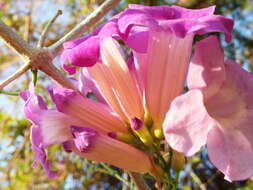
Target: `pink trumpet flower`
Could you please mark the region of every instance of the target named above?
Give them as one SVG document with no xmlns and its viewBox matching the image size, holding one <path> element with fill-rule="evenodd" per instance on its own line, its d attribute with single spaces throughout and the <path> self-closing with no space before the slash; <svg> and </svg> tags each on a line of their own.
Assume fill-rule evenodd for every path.
<svg viewBox="0 0 253 190">
<path fill-rule="evenodd" d="M 70 73 L 75 66 L 86 67 L 90 75 L 103 97 L 113 110 L 125 121 L 129 123 L 133 117 L 143 120 L 145 110 L 150 115 L 154 123 L 153 129 L 156 134 L 156 128 L 159 134 L 164 119 L 172 100 L 181 93 L 188 69 L 189 61 L 192 49 L 192 42 L 195 34 L 204 34 L 210 32 L 224 32 L 226 41 L 230 41 L 231 37 L 230 33 L 233 26 L 233 20 L 218 15 L 214 15 L 214 7 L 197 10 L 192 10 L 183 8 L 176 6 L 163 6 L 151 7 L 139 5 L 129 5 L 129 8 L 115 16 L 102 26 L 96 29 L 92 34 L 71 42 L 66 42 L 62 57 L 62 65 L 71 64 L 71 68 L 63 67 Z M 112 39 L 121 39 L 133 51 L 127 62 L 125 62 L 117 41 Z M 88 53 L 95 48 L 97 53 L 92 54 Z M 88 42 L 96 38 L 96 43 Z M 84 60 L 93 60 L 92 64 Z"/>
<path fill-rule="evenodd" d="M 58 109 L 64 113 L 58 111 L 55 109 L 48 109 L 41 97 L 36 95 L 34 91 L 32 84 L 30 90 L 21 93 L 21 95 L 26 102 L 25 104 L 24 111 L 25 116 L 32 122 L 31 135 L 32 149 L 35 155 L 35 160 L 32 167 L 36 167 L 38 161 L 40 162 L 48 176 L 51 178 L 56 176 L 56 171 L 51 170 L 46 155 L 45 148 L 54 144 L 62 144 L 64 149 L 68 152 L 73 152 L 82 157 L 100 162 L 105 162 L 126 170 L 135 172 L 156 174 L 156 170 L 149 156 L 143 152 L 125 143 L 109 137 L 107 133 L 112 132 L 116 134 L 119 132 L 125 132 L 127 136 L 127 126 L 122 123 L 116 116 L 111 115 L 111 111 L 107 109 L 103 110 L 106 105 L 99 106 L 97 101 L 93 106 L 90 101 L 75 93 L 67 89 L 61 89 L 55 88 L 51 95 L 58 108 L 60 106 L 59 102 L 66 104 L 66 109 Z M 74 114 L 77 105 L 84 106 L 79 110 L 79 114 Z M 72 110 L 72 112 L 67 111 L 69 103 Z M 97 105 L 97 111 L 92 110 L 94 105 L 96 105 Z M 81 113 L 85 117 L 79 117 Z M 140 164 L 139 160 L 143 160 Z M 89 119 L 90 123 L 86 121 Z M 94 117 L 95 114 L 98 118 Z"/>
<path fill-rule="evenodd" d="M 30 93 L 22 93 L 26 103 L 24 111 L 26 116 L 33 124 L 34 132 L 32 136 L 33 148 L 35 152 L 35 160 L 40 160 L 47 172 L 48 166 L 45 156 L 44 148 L 54 143 L 63 143 L 65 150 L 74 152 L 82 157 L 106 162 L 127 170 L 138 172 L 153 172 L 153 166 L 148 156 L 140 150 L 130 146 L 132 138 L 131 131 L 142 141 L 141 145 L 149 148 L 153 146 L 153 137 L 149 132 L 147 126 L 147 115 L 150 115 L 149 119 L 154 121 L 153 129 L 161 130 L 162 123 L 173 99 L 181 93 L 187 73 L 192 47 L 193 38 L 195 34 L 205 34 L 209 32 L 223 32 L 227 42 L 231 39 L 230 33 L 233 26 L 233 21 L 222 16 L 214 15 L 214 7 L 197 10 L 192 10 L 174 6 L 164 6 L 150 7 L 138 5 L 130 5 L 129 8 L 120 13 L 98 28 L 92 33 L 84 37 L 64 44 L 64 49 L 61 56 L 61 63 L 64 69 L 70 74 L 74 74 L 77 67 L 85 67 L 78 83 L 83 95 L 68 89 L 56 88 L 50 89 L 50 94 L 57 108 L 56 110 L 48 110 L 40 99 L 31 89 Z M 128 48 L 129 56 L 125 55 L 117 40 L 121 40 Z M 98 102 L 84 97 L 90 89 L 96 97 Z M 53 128 L 50 122 L 54 122 Z M 51 134 L 47 133 L 52 130 Z M 142 160 L 141 164 L 138 160 Z M 47 114 L 53 112 L 54 114 Z"/>
<path fill-rule="evenodd" d="M 172 148 L 189 156 L 198 152 L 203 145 L 207 145 L 208 153 L 211 162 L 225 175 L 225 179 L 229 181 L 243 180 L 253 176 L 253 151 L 252 147 L 253 143 L 253 106 L 252 102 L 253 96 L 253 74 L 246 71 L 238 64 L 230 60 L 224 62 L 224 57 L 217 38 L 212 36 L 197 43 L 194 55 L 191 62 L 187 79 L 190 91 L 176 98 L 172 103 L 163 126 L 166 139 Z"/>
</svg>

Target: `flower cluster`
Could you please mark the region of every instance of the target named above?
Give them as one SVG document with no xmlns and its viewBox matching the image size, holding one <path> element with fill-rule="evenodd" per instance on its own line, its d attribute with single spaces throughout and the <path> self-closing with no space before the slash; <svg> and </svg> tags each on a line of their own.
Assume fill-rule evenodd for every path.
<svg viewBox="0 0 253 190">
<path fill-rule="evenodd" d="M 92 33 L 81 38 L 64 44 L 64 50 L 61 56 L 62 67 L 70 74 L 74 74 L 77 67 L 81 67 L 79 78 L 76 84 L 80 92 L 52 86 L 48 90 L 56 108 L 48 109 L 41 97 L 34 93 L 34 87 L 30 85 L 30 90 L 20 94 L 26 102 L 24 109 L 25 116 L 32 122 L 31 135 L 32 148 L 35 154 L 35 165 L 38 160 L 51 178 L 56 174 L 50 170 L 49 163 L 46 157 L 45 148 L 53 144 L 62 144 L 65 151 L 75 153 L 87 159 L 108 163 L 126 170 L 143 173 L 149 173 L 155 176 L 163 177 L 162 167 L 154 157 L 154 152 L 158 153 L 163 137 L 175 151 L 177 161 L 183 152 L 188 157 L 199 151 L 202 146 L 207 145 L 210 159 L 215 166 L 225 174 L 225 179 L 232 181 L 246 179 L 253 175 L 253 160 L 250 159 L 252 154 L 253 130 L 251 116 L 251 102 L 253 86 L 253 76 L 231 60 L 224 62 L 223 53 L 216 36 L 210 36 L 196 43 L 194 55 L 192 56 L 193 39 L 195 35 L 203 35 L 212 32 L 223 32 L 228 43 L 231 39 L 231 33 L 233 26 L 233 20 L 214 14 L 214 7 L 197 10 L 192 10 L 174 6 L 164 6 L 150 7 L 139 5 L 129 5 L 129 7 L 97 28 Z M 182 95 L 186 77 L 189 91 Z M 127 50 L 121 49 L 119 41 L 124 44 Z M 93 99 L 86 97 L 92 95 Z"/>
</svg>

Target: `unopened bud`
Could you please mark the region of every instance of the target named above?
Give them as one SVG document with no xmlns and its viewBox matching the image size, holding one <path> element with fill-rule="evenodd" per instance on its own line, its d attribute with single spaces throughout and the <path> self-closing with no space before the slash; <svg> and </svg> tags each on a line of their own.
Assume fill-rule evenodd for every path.
<svg viewBox="0 0 253 190">
<path fill-rule="evenodd" d="M 145 125 L 150 129 L 152 127 L 153 123 L 153 121 L 151 117 L 149 112 L 146 110 L 145 112 L 144 121 Z"/>
<path fill-rule="evenodd" d="M 163 139 L 164 137 L 162 128 L 162 124 L 159 122 L 154 124 L 153 125 L 152 131 L 154 136 L 155 137 L 158 139 Z"/>
<path fill-rule="evenodd" d="M 173 169 L 177 172 L 181 171 L 183 168 L 185 162 L 185 158 L 183 154 L 178 152 L 174 150 L 173 151 L 172 158 L 172 162 L 171 164 L 173 165 L 171 165 Z"/>
<path fill-rule="evenodd" d="M 144 125 L 142 121 L 137 118 L 133 118 L 131 121 L 131 127 L 136 135 L 138 135 L 138 136 L 143 143 L 148 146 L 151 146 L 153 144 L 153 140 L 152 137 L 149 132 L 145 125 Z"/>
</svg>

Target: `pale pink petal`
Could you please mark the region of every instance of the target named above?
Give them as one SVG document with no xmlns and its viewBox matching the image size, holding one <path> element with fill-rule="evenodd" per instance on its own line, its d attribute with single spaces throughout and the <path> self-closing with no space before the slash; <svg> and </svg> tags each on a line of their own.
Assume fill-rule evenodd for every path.
<svg viewBox="0 0 253 190">
<path fill-rule="evenodd" d="M 229 127 L 234 126 L 242 120 L 246 116 L 247 110 L 253 108 L 252 100 L 253 96 L 253 74 L 246 71 L 238 64 L 231 61 L 225 63 L 226 79 L 217 93 L 206 101 L 206 107 L 210 115 L 215 119 L 223 126 Z"/>
<path fill-rule="evenodd" d="M 99 102 L 106 104 L 106 102 L 105 100 L 97 88 L 94 82 L 87 69 L 88 68 L 82 68 L 81 71 L 81 73 L 78 81 L 79 89 L 82 93 L 82 94 L 86 96 L 90 93 L 93 93 Z"/>
<path fill-rule="evenodd" d="M 138 82 L 141 92 L 144 93 L 145 89 L 145 84 L 147 69 L 147 59 L 148 57 L 146 53 L 141 53 L 134 51 L 133 50 L 134 66 L 135 64 L 136 74 L 136 78 Z"/>
<path fill-rule="evenodd" d="M 70 149 L 77 154 L 82 157 L 91 160 L 99 162 L 104 162 L 129 171 L 143 173 L 153 173 L 154 169 L 150 159 L 148 155 L 132 146 L 104 135 L 97 133 L 94 136 L 94 131 L 91 137 L 89 134 L 90 141 L 91 143 L 87 146 L 87 139 L 80 139 L 83 137 L 79 135 L 79 142 L 74 142 L 69 142 L 68 147 L 67 145 L 68 151 Z M 84 151 L 80 151 L 79 146 L 86 147 Z M 83 141 L 86 144 L 82 144 Z M 83 136 L 86 137 L 87 135 Z"/>
<path fill-rule="evenodd" d="M 118 42 L 109 37 L 104 39 L 101 45 L 101 55 L 103 64 L 107 67 L 109 76 L 105 76 L 111 78 L 111 85 L 118 100 L 122 109 L 127 116 L 129 120 L 134 117 L 142 118 L 144 113 L 142 100 L 140 91 L 137 83 L 135 79 L 131 73 L 125 61 L 121 51 Z"/>
<path fill-rule="evenodd" d="M 225 65 L 226 73 L 226 79 L 229 84 L 227 85 L 230 86 L 235 89 L 236 89 L 240 96 L 242 96 L 245 102 L 248 109 L 253 109 L 253 103 L 252 99 L 253 95 L 253 73 L 251 72 L 249 72 L 242 68 L 242 66 L 231 60 L 227 60 Z"/>
<path fill-rule="evenodd" d="M 51 92 L 51 96 L 59 111 L 64 113 L 75 118 L 77 118 L 83 122 L 81 126 L 86 126 L 91 127 L 104 134 L 106 134 L 111 131 L 122 132 L 128 133 L 128 129 L 124 122 L 120 120 L 118 116 L 106 105 L 101 103 L 84 97 L 70 89 L 58 88 L 54 88 Z"/>
<path fill-rule="evenodd" d="M 225 179 L 229 181 L 235 181 L 248 179 L 249 177 L 253 176 L 253 154 L 252 143 L 248 142 L 252 140 L 252 134 L 250 140 L 239 130 L 231 130 L 228 128 L 221 128 L 215 127 L 209 132 L 208 137 L 207 144 L 209 157 L 212 163 L 225 175 Z M 251 135 L 253 132 L 251 129 Z M 250 125 L 252 126 L 253 121 Z"/>
<path fill-rule="evenodd" d="M 223 52 L 219 44 L 219 42 L 216 36 L 211 36 L 207 38 L 196 43 L 194 56 L 192 57 L 187 78 L 187 81 L 189 89 L 200 89 L 203 93 L 206 100 L 213 95 L 218 91 L 220 87 L 223 83 L 225 79 L 224 56 Z"/>
<path fill-rule="evenodd" d="M 202 93 L 198 90 L 192 90 L 187 93 L 176 98 L 172 103 L 170 109 L 167 114 L 165 120 L 163 124 L 164 134 L 167 141 L 172 148 L 179 152 L 183 152 L 186 156 L 190 156 L 194 154 L 199 151 L 202 146 L 206 144 L 207 136 L 210 129 L 216 123 L 212 119 L 208 114 L 204 105 Z"/>
<path fill-rule="evenodd" d="M 154 31 L 150 31 L 148 47 L 147 56 L 146 70 L 145 91 L 145 97 L 148 110 L 150 112 L 151 116 L 155 123 L 163 122 L 166 112 L 168 111 L 171 101 L 180 94 L 183 88 L 188 68 L 192 45 L 193 36 L 189 35 L 182 39 L 177 37 L 173 34 L 166 31 L 158 30 Z"/>
<path fill-rule="evenodd" d="M 107 67 L 103 64 L 99 63 L 92 67 L 88 68 L 88 70 L 94 80 L 95 83 L 100 92 L 103 96 L 106 101 L 115 112 L 120 116 L 122 120 L 127 121 L 128 119 L 125 110 L 121 107 L 115 91 L 113 88 L 112 83 L 112 78 L 110 72 L 109 72 Z"/>
<path fill-rule="evenodd" d="M 72 138 L 72 135 L 70 131 L 70 126 L 73 125 L 80 125 L 84 124 L 80 121 L 75 119 L 55 110 L 47 110 L 41 113 L 40 114 L 40 121 L 39 123 L 40 127 L 40 131 L 44 147 L 54 144 L 59 144 Z"/>
</svg>

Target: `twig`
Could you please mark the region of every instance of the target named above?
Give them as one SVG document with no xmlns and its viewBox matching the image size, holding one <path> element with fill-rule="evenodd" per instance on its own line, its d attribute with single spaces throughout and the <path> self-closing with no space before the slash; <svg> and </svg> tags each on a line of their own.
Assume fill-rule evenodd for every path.
<svg viewBox="0 0 253 190">
<path fill-rule="evenodd" d="M 55 21 L 58 17 L 58 16 L 62 15 L 62 10 L 58 10 L 52 19 L 48 22 L 46 26 L 42 32 L 40 38 L 38 42 L 38 45 L 36 46 L 40 47 L 44 47 L 45 40 L 49 31 L 50 28 Z"/>
<path fill-rule="evenodd" d="M 26 62 L 25 64 L 20 67 L 22 68 L 20 68 L 14 73 L 2 82 L 0 84 L 0 89 L 4 88 L 6 86 L 13 81 L 18 78 L 28 70 L 29 70 L 30 66 L 29 62 Z"/>
<path fill-rule="evenodd" d="M 137 187 L 138 190 L 150 190 L 150 189 L 145 182 L 141 175 L 141 174 L 133 172 L 130 172 L 131 179 L 132 179 Z"/>
<path fill-rule="evenodd" d="M 45 41 L 48 33 L 50 29 L 50 28 L 57 18 L 58 16 L 62 14 L 62 11 L 60 10 L 58 10 L 54 16 L 47 24 L 43 31 L 37 44 L 37 47 L 40 48 L 44 47 Z M 32 81 L 34 85 L 35 86 L 36 86 L 38 70 L 36 69 L 31 69 L 32 75 Z M 49 64 L 51 64 L 50 62 Z"/>
<path fill-rule="evenodd" d="M 8 46 L 15 50 L 26 62 L 18 71 L 5 80 L 0 85 L 0 89 L 7 85 L 20 76 L 30 68 L 36 69 L 40 70 L 44 72 L 57 82 L 64 87 L 69 88 L 76 89 L 72 84 L 58 69 L 53 66 L 51 62 L 53 58 L 57 56 L 57 54 L 61 49 L 63 43 L 76 37 L 80 35 L 94 24 L 100 19 L 121 0 L 107 0 L 84 20 L 63 37 L 57 42 L 48 48 L 39 48 L 31 46 L 24 40 L 10 27 L 5 24 L 0 20 L 0 36 Z"/>
<path fill-rule="evenodd" d="M 99 164 L 104 168 L 98 168 L 95 170 L 109 175 L 110 175 L 114 177 L 120 181 L 124 184 L 125 184 L 129 187 L 131 187 L 131 183 L 120 175 L 117 171 L 113 169 L 108 165 L 107 164 L 102 162 L 102 163 Z"/>
<path fill-rule="evenodd" d="M 64 42 L 71 40 L 74 38 L 79 36 L 86 31 L 99 20 L 110 10 L 117 4 L 121 1 L 119 0 L 106 0 L 101 6 L 96 9 L 87 17 L 82 22 L 77 25 L 69 32 L 58 41 L 49 47 L 49 50 L 51 50 L 53 55 L 56 56 L 60 51 Z"/>
</svg>

